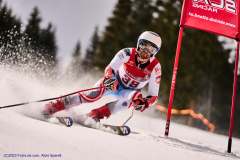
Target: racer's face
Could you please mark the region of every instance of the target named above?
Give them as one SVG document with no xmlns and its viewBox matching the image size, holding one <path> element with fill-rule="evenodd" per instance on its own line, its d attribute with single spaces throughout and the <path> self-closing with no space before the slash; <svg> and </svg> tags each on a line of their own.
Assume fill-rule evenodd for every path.
<svg viewBox="0 0 240 160">
<path fill-rule="evenodd" d="M 143 64 L 144 63 L 148 62 L 151 56 L 155 54 L 154 53 L 158 52 L 157 51 L 157 49 L 150 44 L 149 43 L 145 43 L 143 44 L 139 44 L 138 48 L 139 46 L 139 48 L 137 52 L 138 52 L 138 59 L 139 63 Z"/>
<path fill-rule="evenodd" d="M 148 52 L 142 51 L 141 48 L 138 52 L 138 57 L 137 58 L 139 63 L 143 64 L 144 63 L 148 62 L 151 56 Z"/>
</svg>

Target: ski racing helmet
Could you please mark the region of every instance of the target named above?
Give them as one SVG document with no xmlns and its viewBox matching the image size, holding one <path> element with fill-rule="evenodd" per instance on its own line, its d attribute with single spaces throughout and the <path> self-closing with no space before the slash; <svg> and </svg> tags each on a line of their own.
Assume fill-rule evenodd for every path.
<svg viewBox="0 0 240 160">
<path fill-rule="evenodd" d="M 150 58 L 151 57 L 155 56 L 160 49 L 161 47 L 162 41 L 160 37 L 157 33 L 150 31 L 146 31 L 142 33 L 141 34 L 138 39 L 137 45 L 137 49 L 138 59 L 141 63 L 146 63 Z"/>
</svg>

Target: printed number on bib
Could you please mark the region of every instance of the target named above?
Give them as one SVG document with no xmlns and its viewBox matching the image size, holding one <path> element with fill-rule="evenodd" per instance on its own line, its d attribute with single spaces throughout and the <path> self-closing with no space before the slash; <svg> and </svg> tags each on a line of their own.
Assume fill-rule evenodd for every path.
<svg viewBox="0 0 240 160">
<path fill-rule="evenodd" d="M 122 82 L 127 86 L 132 88 L 136 88 L 139 84 L 139 82 L 135 81 L 135 80 L 130 78 L 128 75 L 124 74 L 124 76 L 122 78 Z"/>
</svg>

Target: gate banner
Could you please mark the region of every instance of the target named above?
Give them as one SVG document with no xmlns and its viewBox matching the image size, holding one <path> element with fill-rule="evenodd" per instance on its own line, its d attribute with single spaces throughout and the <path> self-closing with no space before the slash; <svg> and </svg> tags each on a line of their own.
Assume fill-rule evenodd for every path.
<svg viewBox="0 0 240 160">
<path fill-rule="evenodd" d="M 239 7 L 240 0 L 184 0 L 184 1 L 181 18 L 180 25 L 205 31 L 210 32 L 232 38 L 236 39 L 240 38 L 239 31 Z"/>
</svg>

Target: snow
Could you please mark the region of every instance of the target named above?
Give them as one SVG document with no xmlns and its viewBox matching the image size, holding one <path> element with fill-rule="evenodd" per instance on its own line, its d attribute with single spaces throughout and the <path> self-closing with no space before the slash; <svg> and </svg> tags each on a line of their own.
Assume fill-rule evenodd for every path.
<svg viewBox="0 0 240 160">
<path fill-rule="evenodd" d="M 240 146 L 240 139 L 233 139 L 233 154 L 229 154 L 225 153 L 226 147 L 227 137 L 188 127 L 173 123 L 171 124 L 170 137 L 168 138 L 164 137 L 163 134 L 165 121 L 160 119 L 155 119 L 145 116 L 139 114 L 135 114 L 128 124 L 132 130 L 139 133 L 132 134 L 128 136 L 121 136 L 75 125 L 69 128 L 62 126 L 41 121 L 27 117 L 15 111 L 7 109 L 1 110 L 0 123 L 1 127 L 0 138 L 0 153 L 1 159 L 9 159 L 6 154 L 21 154 L 26 155 L 30 154 L 31 156 L 38 155 L 39 157 L 26 158 L 29 159 L 46 159 L 42 154 L 47 156 L 55 155 L 54 159 L 61 159 L 72 160 L 80 158 L 86 160 L 104 159 L 105 160 L 123 160 L 134 159 L 143 160 L 147 159 L 152 160 L 161 158 L 168 159 L 193 159 L 197 160 L 208 159 L 214 160 L 225 159 L 240 159 L 240 154 L 239 150 Z M 123 115 L 116 115 L 116 118 L 121 119 L 126 118 L 128 113 L 121 114 Z"/>
<path fill-rule="evenodd" d="M 165 125 L 165 119 L 152 117 L 147 114 L 135 111 L 132 119 L 127 124 L 131 129 L 134 132 L 128 136 L 120 136 L 93 129 L 75 125 L 70 128 L 63 126 L 45 122 L 29 117 L 29 115 L 39 118 L 39 111 L 43 103 L 35 104 L 12 108 L 0 109 L 0 160 L 11 159 L 25 159 L 29 160 L 48 159 L 74 160 L 78 159 L 89 160 L 134 160 L 146 160 L 164 159 L 173 160 L 177 159 L 192 160 L 213 160 L 240 159 L 240 140 L 236 138 L 233 139 L 232 154 L 226 153 L 227 143 L 228 137 L 193 128 L 172 122 L 170 126 L 170 133 L 169 137 L 164 137 Z M 17 74 L 11 74 L 11 72 L 2 72 L 3 78 L 0 79 L 0 86 L 2 91 L 0 95 L 1 102 L 0 106 L 44 97 L 44 96 L 52 96 L 55 94 L 65 93 L 62 91 L 71 90 L 64 88 L 59 89 L 60 86 L 48 86 L 34 78 L 24 78 Z M 121 125 L 130 115 L 132 110 L 129 110 L 119 113 L 103 121 L 106 123 Z M 61 112 L 57 114 L 68 114 L 74 112 L 84 112 L 90 108 L 86 105 L 82 105 L 71 109 L 69 112 Z M 101 102 L 97 102 L 96 105 Z"/>
</svg>

